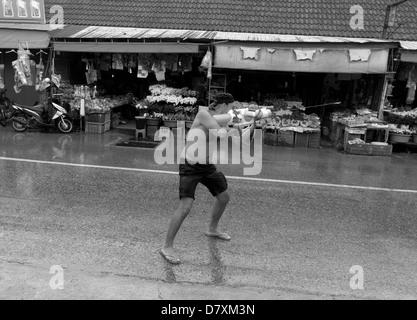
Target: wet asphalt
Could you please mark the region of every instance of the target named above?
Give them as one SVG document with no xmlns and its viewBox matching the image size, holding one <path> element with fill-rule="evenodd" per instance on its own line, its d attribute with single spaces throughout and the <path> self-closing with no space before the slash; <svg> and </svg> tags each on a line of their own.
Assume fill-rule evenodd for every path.
<svg viewBox="0 0 417 320">
<path fill-rule="evenodd" d="M 263 171 L 258 177 L 243 177 L 243 165 L 218 165 L 228 178 L 232 200 L 221 222 L 221 229 L 232 236 L 232 242 L 222 242 L 209 239 L 203 234 L 208 225 L 213 198 L 203 187 L 199 187 L 192 213 L 185 221 L 174 243 L 182 259 L 182 265 L 171 266 L 157 253 L 162 245 L 169 220 L 178 203 L 178 186 L 177 165 L 156 165 L 152 149 L 116 147 L 114 143 L 131 137 L 113 130 L 104 134 L 68 134 L 35 132 L 17 133 L 8 128 L 0 128 L 0 265 L 16 264 L 37 268 L 59 265 L 70 272 L 93 274 L 100 278 L 112 275 L 119 279 L 139 279 L 175 285 L 200 285 L 238 291 L 252 287 L 259 293 L 279 290 L 284 295 L 316 298 L 383 299 L 417 299 L 417 169 L 417 154 L 395 154 L 390 157 L 375 157 L 348 155 L 331 148 L 316 149 L 263 146 Z M 364 289 L 354 290 L 350 285 L 354 273 L 349 272 L 354 265 L 364 269 Z M 80 297 L 96 297 L 84 285 Z M 11 285 L 8 291 L 13 299 L 19 296 L 19 291 Z M 76 280 L 67 286 L 77 286 Z M 37 296 L 25 293 L 29 299 Z"/>
</svg>

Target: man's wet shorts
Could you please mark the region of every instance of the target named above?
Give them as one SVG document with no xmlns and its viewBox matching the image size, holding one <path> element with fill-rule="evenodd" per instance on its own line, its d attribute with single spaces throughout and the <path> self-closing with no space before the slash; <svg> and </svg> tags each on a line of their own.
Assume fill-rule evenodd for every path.
<svg viewBox="0 0 417 320">
<path fill-rule="evenodd" d="M 228 184 L 226 178 L 223 173 L 217 170 L 215 166 L 211 164 L 191 164 L 187 162 L 185 164 L 181 164 L 179 169 L 180 179 L 179 194 L 180 198 L 190 198 L 195 199 L 195 192 L 198 184 L 200 183 L 207 187 L 211 194 L 215 197 L 228 190 Z"/>
</svg>

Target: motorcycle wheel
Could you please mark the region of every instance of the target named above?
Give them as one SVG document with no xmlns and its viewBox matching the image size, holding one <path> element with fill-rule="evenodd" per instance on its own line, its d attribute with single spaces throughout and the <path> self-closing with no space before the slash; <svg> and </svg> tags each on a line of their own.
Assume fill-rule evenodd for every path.
<svg viewBox="0 0 417 320">
<path fill-rule="evenodd" d="M 14 120 L 12 123 L 12 126 L 15 131 L 19 132 L 23 132 L 27 130 L 28 129 L 27 125 L 23 125 L 19 123 Z M 23 122 L 27 123 L 27 119 L 25 117 L 21 116 L 16 116 L 15 118 L 22 122 Z"/>
<path fill-rule="evenodd" d="M 73 129 L 73 124 L 71 120 L 67 119 L 61 119 L 58 123 L 58 129 L 63 133 L 70 133 Z"/>
</svg>

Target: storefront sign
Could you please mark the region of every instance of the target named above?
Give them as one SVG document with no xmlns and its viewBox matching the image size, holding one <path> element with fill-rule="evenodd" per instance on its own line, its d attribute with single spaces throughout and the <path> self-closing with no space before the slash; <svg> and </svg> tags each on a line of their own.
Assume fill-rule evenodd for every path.
<svg viewBox="0 0 417 320">
<path fill-rule="evenodd" d="M 344 48 L 336 47 L 332 48 L 290 47 L 253 47 L 256 51 L 256 55 L 254 59 L 248 59 L 246 53 L 250 51 L 246 46 L 244 52 L 241 45 L 219 44 L 216 46 L 215 63 L 214 67 L 219 68 L 271 71 L 296 72 L 342 73 L 347 73 L 354 74 L 358 73 L 375 74 L 384 74 L 387 70 L 389 49 L 351 48 Z"/>
<path fill-rule="evenodd" d="M 0 23 L 8 22 L 15 23 L 17 22 L 22 23 L 40 23 L 45 24 L 45 13 L 44 0 L 0 0 L 1 5 L 0 12 Z"/>
</svg>

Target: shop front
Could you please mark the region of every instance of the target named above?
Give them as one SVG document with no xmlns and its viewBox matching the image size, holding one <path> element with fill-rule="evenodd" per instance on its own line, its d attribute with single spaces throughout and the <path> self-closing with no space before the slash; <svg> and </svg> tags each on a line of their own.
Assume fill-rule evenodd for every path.
<svg viewBox="0 0 417 320">
<path fill-rule="evenodd" d="M 126 28 L 83 27 L 74 26 L 52 32 L 52 42 L 56 73 L 60 74 L 62 79 L 62 90 L 67 93 L 65 99 L 70 103 L 74 118 L 85 118 L 84 128 L 88 132 L 104 132 L 121 124 L 140 130 L 142 126 L 137 118 L 147 116 L 149 124 L 147 134 L 150 138 L 159 126 L 174 120 L 191 120 L 197 105 L 205 105 L 207 78 L 205 73 L 200 72 L 199 68 L 208 48 L 206 44 L 179 41 L 178 39 L 155 39 L 156 34 L 148 30 L 148 36 L 136 29 Z M 97 117 L 100 113 L 109 115 Z M 160 125 L 154 125 L 157 120 Z M 98 117 L 103 121 L 97 122 Z"/>
<path fill-rule="evenodd" d="M 417 42 L 401 41 L 401 48 L 397 57 L 397 62 L 395 75 L 389 85 L 385 103 L 384 116 L 390 127 L 390 143 L 394 146 L 394 151 L 405 152 L 417 152 L 417 99 L 416 91 L 417 85 Z"/>
<path fill-rule="evenodd" d="M 37 89 L 37 80 L 41 78 L 40 70 L 47 58 L 46 55 L 50 42 L 50 38 L 48 32 L 50 28 L 46 23 L 43 0 L 34 1 L 28 0 L 10 0 L 3 1 L 0 12 L 0 90 L 7 89 L 7 97 L 13 101 L 21 104 L 32 105 L 39 100 L 39 92 Z"/>
<path fill-rule="evenodd" d="M 367 125 L 369 130 L 377 128 L 386 131 L 386 126 L 378 117 L 389 58 L 397 44 L 376 40 L 350 39 L 310 37 L 285 37 L 280 40 L 292 42 L 228 42 L 216 44 L 212 84 L 210 88 L 214 95 L 223 89 L 233 94 L 240 100 L 263 107 L 274 108 L 275 118 L 259 124 L 265 128 L 265 143 L 273 145 L 286 146 L 319 147 L 322 136 L 328 139 L 339 149 L 343 149 L 354 136 L 345 138 L 345 128 L 337 129 L 342 125 L 339 120 L 345 121 L 345 127 L 356 126 L 350 119 L 366 118 L 359 126 Z M 386 143 L 385 136 L 369 134 L 366 142 Z"/>
<path fill-rule="evenodd" d="M 268 108 L 274 110 L 275 118 L 257 123 L 269 133 L 266 143 L 287 146 L 319 147 L 323 136 L 340 149 L 346 148 L 345 129 L 342 134 L 338 128 L 341 121 L 352 127 L 367 125 L 370 132 L 387 129 L 378 115 L 381 109 L 389 60 L 399 43 L 379 40 L 318 37 L 300 37 L 216 32 L 73 26 L 51 32 L 55 70 L 62 77 L 73 111 L 86 118 L 85 128 L 92 124 L 89 114 L 110 113 L 110 118 L 102 115 L 103 122 L 93 122 L 105 131 L 117 124 L 117 115 L 123 120 L 135 120 L 139 131 L 146 127 L 149 139 L 160 126 L 172 127 L 174 121 L 192 121 L 198 106 L 209 105 L 216 94 L 223 92 L 231 93 L 244 109 Z M 368 134 L 364 143 L 386 143 L 384 134 Z M 159 124 L 145 125 L 145 120 L 137 122 L 137 117 L 147 117 L 154 122 L 159 119 Z"/>
</svg>

